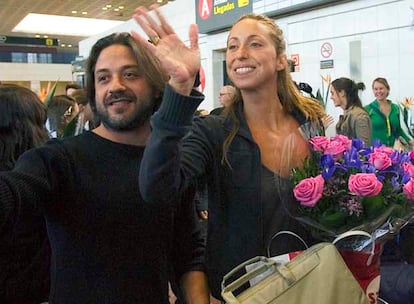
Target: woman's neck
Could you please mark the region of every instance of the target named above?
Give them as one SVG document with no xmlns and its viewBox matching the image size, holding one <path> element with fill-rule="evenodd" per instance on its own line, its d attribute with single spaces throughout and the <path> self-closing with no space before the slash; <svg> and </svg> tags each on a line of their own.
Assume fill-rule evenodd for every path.
<svg viewBox="0 0 414 304">
<path fill-rule="evenodd" d="M 271 126 L 278 121 L 282 120 L 285 114 L 283 106 L 279 98 L 276 86 L 270 90 L 241 91 L 243 102 L 245 116 L 247 121 L 256 125 L 264 125 Z"/>
<path fill-rule="evenodd" d="M 380 104 L 385 104 L 383 105 L 388 104 L 389 104 L 389 102 L 386 98 L 384 99 L 380 99 L 382 100 L 377 99 L 377 102 Z"/>
</svg>

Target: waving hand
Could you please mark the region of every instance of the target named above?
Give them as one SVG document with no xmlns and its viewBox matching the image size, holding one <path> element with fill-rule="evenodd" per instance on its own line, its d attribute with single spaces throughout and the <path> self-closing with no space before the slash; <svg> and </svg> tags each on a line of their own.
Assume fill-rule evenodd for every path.
<svg viewBox="0 0 414 304">
<path fill-rule="evenodd" d="M 173 29 L 155 5 L 150 8 L 154 11 L 158 21 L 149 15 L 149 11 L 143 7 L 137 8 L 133 17 L 150 39 L 150 42 L 146 39 L 134 31 L 131 33 L 134 39 L 139 43 L 143 45 L 151 51 L 159 60 L 163 67 L 170 77 L 169 83 L 175 91 L 183 95 L 189 95 L 193 86 L 195 77 L 200 68 L 200 53 L 198 45 L 198 29 L 196 24 L 191 24 L 189 31 L 190 47 L 186 46 L 182 40 L 177 36 Z"/>
</svg>

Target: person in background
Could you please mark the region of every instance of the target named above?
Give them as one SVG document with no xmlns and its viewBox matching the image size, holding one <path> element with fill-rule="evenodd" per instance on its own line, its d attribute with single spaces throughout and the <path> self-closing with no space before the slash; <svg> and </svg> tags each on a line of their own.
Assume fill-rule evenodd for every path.
<svg viewBox="0 0 414 304">
<path fill-rule="evenodd" d="M 71 96 L 74 91 L 82 88 L 79 84 L 75 83 L 70 83 L 66 85 L 65 90 L 65 94 L 70 97 L 71 97 Z"/>
<path fill-rule="evenodd" d="M 413 144 L 412 138 L 409 136 L 402 130 L 400 120 L 400 112 L 399 107 L 386 97 L 389 97 L 390 87 L 386 78 L 375 78 L 372 84 L 372 89 L 376 99 L 368 105 L 365 108 L 370 117 L 372 126 L 372 141 L 378 140 L 383 144 L 387 146 L 393 147 L 395 143 L 401 136 L 405 142 Z"/>
<path fill-rule="evenodd" d="M 230 105 L 235 97 L 236 93 L 236 88 L 230 85 L 224 85 L 220 90 L 219 96 L 219 100 L 221 105 L 221 107 L 213 109 L 210 113 L 212 115 L 219 115 L 223 112 L 224 108 Z"/>
<path fill-rule="evenodd" d="M 168 281 L 170 277 L 170 268 L 181 283 L 188 303 L 207 303 L 208 294 L 204 274 L 204 241 L 200 236 L 199 224 L 194 210 L 192 189 L 175 197 L 166 205 L 156 201 L 145 202 L 140 195 L 137 183 L 130 183 L 138 179 L 138 171 L 147 140 L 151 132 L 149 118 L 159 106 L 167 77 L 153 55 L 140 46 L 126 33 L 115 33 L 100 39 L 92 46 L 86 70 L 88 82 L 87 93 L 93 110 L 102 123 L 94 130 L 63 139 L 54 139 L 40 147 L 29 151 L 20 157 L 13 170 L 0 173 L 0 229 L 12 227 L 21 220 L 21 213 L 37 212 L 42 214 L 46 221 L 52 252 L 51 287 L 49 302 L 70 304 L 81 303 L 139 303 L 143 304 L 168 303 Z"/>
<path fill-rule="evenodd" d="M 371 144 L 372 131 L 370 118 L 367 112 L 363 107 L 360 99 L 358 93 L 359 90 L 364 90 L 365 86 L 362 82 L 356 83 L 352 80 L 348 78 L 343 77 L 334 80 L 331 84 L 330 89 L 331 98 L 335 107 L 341 107 L 345 113 L 340 116 L 339 120 L 336 126 L 336 133 L 344 135 L 350 138 L 360 138 L 368 148 Z"/>
<path fill-rule="evenodd" d="M 79 112 L 79 108 L 77 102 L 71 97 L 64 95 L 58 95 L 52 97 L 51 101 L 47 109 L 47 113 L 48 119 L 47 124 L 49 131 L 50 136 L 54 138 L 59 138 L 64 137 L 65 129 L 72 120 L 77 116 Z"/>
<path fill-rule="evenodd" d="M 78 114 L 76 118 L 76 129 L 74 135 L 77 135 L 89 130 L 93 129 L 99 125 L 94 116 L 88 99 L 86 93 L 86 89 L 76 89 L 70 96 L 75 100 L 78 105 L 79 110 Z"/>
<path fill-rule="evenodd" d="M 185 46 L 159 11 L 153 7 L 159 20 L 154 20 L 145 8 L 139 7 L 133 17 L 155 44 L 148 43 L 147 38 L 133 32 L 133 37 L 142 45 L 157 56 L 170 77 L 160 109 L 151 118 L 152 132 L 141 164 L 139 181 L 141 194 L 147 202 L 159 202 L 166 206 L 169 199 L 181 193 L 201 180 L 206 181 L 208 196 L 208 230 L 206 260 L 208 280 L 212 295 L 216 298 L 221 298 L 221 283 L 224 275 L 241 263 L 253 257 L 266 254 L 267 245 L 273 235 L 280 230 L 291 230 L 305 237 L 306 231 L 297 221 L 289 217 L 282 203 L 283 198 L 278 190 L 278 181 L 288 176 L 292 168 L 300 166 L 309 154 L 307 139 L 323 130 L 320 120 L 325 114 L 323 108 L 314 100 L 301 95 L 294 85 L 287 67 L 286 46 L 282 31 L 271 19 L 261 15 L 249 14 L 242 17 L 233 25 L 227 40 L 226 61 L 229 78 L 238 90 L 237 98 L 228 108 L 228 115 L 211 115 L 193 119 L 193 114 L 205 96 L 191 88 L 200 65 L 197 25 L 190 25 L 190 47 Z M 275 248 L 285 253 L 300 249 L 291 242 L 274 242 Z M 292 147 L 288 156 L 285 152 L 288 146 Z M 286 157 L 286 163 L 281 157 Z"/>
<path fill-rule="evenodd" d="M 33 214 L 29 211 L 20 210 L 16 215 L 21 219 L 8 229 L 4 228 L 4 222 L 0 220 L 0 304 L 38 304 L 48 300 L 50 285 L 50 248 L 47 236 L 45 219 L 39 214 Z M 17 85 L 3 84 L 0 88 L 0 171 L 8 171 L 14 169 L 17 159 L 28 150 L 43 145 L 49 138 L 45 127 L 46 115 L 46 108 L 37 95 L 29 89 Z M 1 199 L 0 204 L 5 203 Z"/>
</svg>

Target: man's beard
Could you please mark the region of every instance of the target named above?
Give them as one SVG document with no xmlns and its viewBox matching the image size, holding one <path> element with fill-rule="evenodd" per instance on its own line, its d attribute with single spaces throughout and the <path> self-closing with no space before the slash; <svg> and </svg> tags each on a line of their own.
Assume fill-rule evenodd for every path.
<svg viewBox="0 0 414 304">
<path fill-rule="evenodd" d="M 95 115 L 105 127 L 113 130 L 120 131 L 127 131 L 139 128 L 141 126 L 148 121 L 152 114 L 154 109 L 154 98 L 150 97 L 145 97 L 141 98 L 134 96 L 134 101 L 138 106 L 133 113 L 126 114 L 121 118 L 115 118 L 109 114 L 107 109 L 103 103 L 96 102 L 96 110 Z M 133 96 L 129 96 L 130 99 Z"/>
</svg>

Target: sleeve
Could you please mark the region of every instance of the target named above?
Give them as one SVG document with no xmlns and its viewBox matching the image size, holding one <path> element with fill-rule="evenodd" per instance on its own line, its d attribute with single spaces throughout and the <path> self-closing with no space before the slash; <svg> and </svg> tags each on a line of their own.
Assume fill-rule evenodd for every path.
<svg viewBox="0 0 414 304">
<path fill-rule="evenodd" d="M 354 128 L 356 137 L 361 139 L 367 147 L 371 144 L 372 140 L 372 130 L 371 121 L 369 115 L 366 113 L 361 113 L 355 117 L 354 124 Z"/>
<path fill-rule="evenodd" d="M 67 183 L 69 179 L 66 174 L 68 169 L 63 160 L 58 158 L 54 150 L 47 146 L 40 148 L 31 150 L 24 153 L 16 163 L 13 171 L 0 172 L 0 234 L 7 233 L 18 219 L 20 214 L 24 212 L 31 212 L 36 213 L 43 212 L 52 201 L 58 197 L 62 188 L 67 188 Z M 58 178 L 61 176 L 65 176 L 65 178 Z"/>
<path fill-rule="evenodd" d="M 204 256 L 205 252 L 206 232 L 206 227 L 201 225 L 196 214 L 193 200 L 195 191 L 194 187 L 190 187 L 181 197 L 180 203 L 178 205 L 174 226 L 174 234 L 172 246 L 172 261 L 176 282 L 179 282 L 183 274 L 190 271 L 205 271 L 205 261 Z"/>
<path fill-rule="evenodd" d="M 203 128 L 203 119 L 195 119 L 199 122 L 192 125 L 193 118 L 193 114 L 204 96 L 199 93 L 194 91 L 192 96 L 182 96 L 174 92 L 170 86 L 167 86 L 164 94 L 163 101 L 160 108 L 154 115 L 151 120 L 152 132 L 149 140 L 146 146 L 140 168 L 140 176 L 139 180 L 141 193 L 144 199 L 148 202 L 157 202 L 169 200 L 183 192 L 187 188 L 189 184 L 194 183 L 196 178 L 204 174 L 206 165 L 209 161 L 211 148 Z"/>
</svg>

